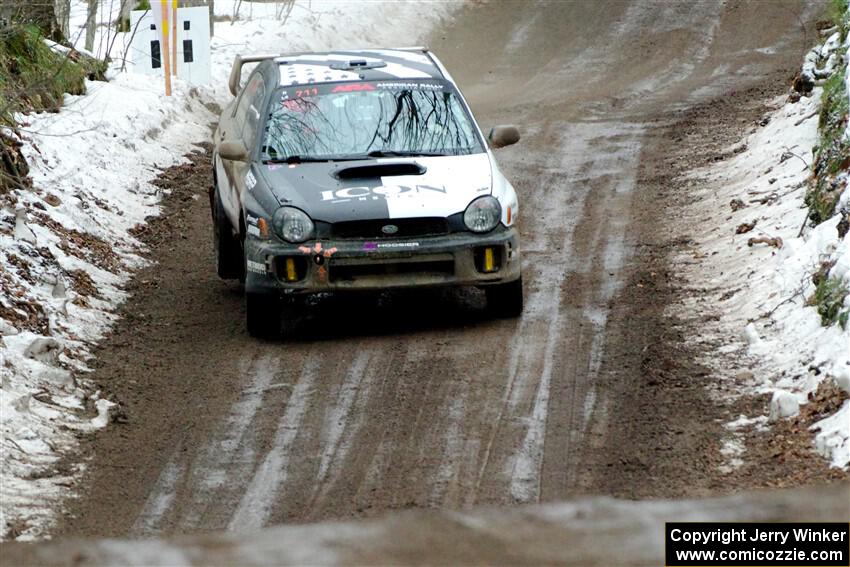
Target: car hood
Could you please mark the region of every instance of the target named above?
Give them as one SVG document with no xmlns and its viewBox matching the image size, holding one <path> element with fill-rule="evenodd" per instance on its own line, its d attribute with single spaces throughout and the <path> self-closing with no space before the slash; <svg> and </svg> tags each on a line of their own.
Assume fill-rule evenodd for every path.
<svg viewBox="0 0 850 567">
<path fill-rule="evenodd" d="M 446 217 L 465 210 L 470 201 L 479 196 L 491 193 L 492 175 L 490 160 L 486 152 L 472 155 L 405 158 L 387 158 L 341 162 L 260 165 L 259 169 L 269 189 L 281 204 L 298 207 L 308 213 L 314 220 L 328 222 L 355 220 L 424 217 Z"/>
</svg>

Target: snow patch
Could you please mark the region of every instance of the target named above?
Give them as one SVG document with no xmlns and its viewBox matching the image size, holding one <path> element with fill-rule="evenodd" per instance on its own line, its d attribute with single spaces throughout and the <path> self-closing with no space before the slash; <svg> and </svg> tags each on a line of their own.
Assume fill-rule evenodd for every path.
<svg viewBox="0 0 850 567">
<path fill-rule="evenodd" d="M 815 447 L 819 454 L 830 460 L 833 466 L 846 468 L 850 458 L 850 400 L 845 400 L 838 412 L 814 425 L 811 430 L 818 432 L 815 438 Z"/>
<path fill-rule="evenodd" d="M 776 390 L 773 395 L 770 404 L 769 421 L 774 422 L 780 419 L 795 416 L 799 414 L 799 410 L 800 402 L 797 396 L 793 393 L 781 390 Z"/>
<path fill-rule="evenodd" d="M 726 461 L 719 466 L 720 471 L 727 474 L 738 468 L 744 464 L 743 457 L 746 449 L 740 438 L 735 437 L 726 440 L 720 450 L 721 455 L 725 457 Z"/>
</svg>

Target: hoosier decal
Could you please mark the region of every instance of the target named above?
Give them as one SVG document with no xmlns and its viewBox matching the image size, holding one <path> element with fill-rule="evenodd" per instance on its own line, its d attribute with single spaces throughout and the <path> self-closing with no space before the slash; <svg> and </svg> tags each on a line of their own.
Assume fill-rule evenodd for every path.
<svg viewBox="0 0 850 567">
<path fill-rule="evenodd" d="M 405 249 L 418 248 L 421 244 L 415 241 L 403 242 L 388 242 L 386 243 L 369 241 L 363 244 L 363 251 L 372 252 L 381 249 Z"/>
<path fill-rule="evenodd" d="M 418 248 L 421 244 L 418 242 L 391 242 L 387 243 L 378 243 L 377 246 L 379 249 L 386 248 Z"/>
</svg>

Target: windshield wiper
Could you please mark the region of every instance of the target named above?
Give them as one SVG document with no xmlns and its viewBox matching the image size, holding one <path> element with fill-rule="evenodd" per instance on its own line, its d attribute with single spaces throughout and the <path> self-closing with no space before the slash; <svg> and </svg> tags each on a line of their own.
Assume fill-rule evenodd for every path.
<svg viewBox="0 0 850 567">
<path fill-rule="evenodd" d="M 294 164 L 316 162 L 331 162 L 361 160 L 365 160 L 370 158 L 391 157 L 425 157 L 457 155 L 443 152 L 437 152 L 382 150 L 374 150 L 366 154 L 336 155 L 325 156 L 295 155 L 277 158 L 267 158 L 262 162 L 265 164 L 278 164 L 283 163 L 290 164 Z"/>
<path fill-rule="evenodd" d="M 368 153 L 367 156 L 376 158 L 383 157 L 415 157 L 419 156 L 423 157 L 455 155 L 442 152 L 407 151 L 383 150 L 375 150 Z"/>
<path fill-rule="evenodd" d="M 314 162 L 327 161 L 326 159 L 322 159 L 314 157 L 306 156 L 299 156 L 296 155 L 292 156 L 288 156 L 284 158 L 270 158 L 263 161 L 264 164 L 279 164 L 283 163 L 290 164 L 295 164 L 309 162 Z"/>
<path fill-rule="evenodd" d="M 268 158 L 263 161 L 264 164 L 281 164 L 279 163 L 294 164 L 316 162 L 332 162 L 341 161 L 360 160 L 367 159 L 366 157 L 361 155 L 345 156 L 308 156 L 293 155 L 282 158 Z"/>
</svg>

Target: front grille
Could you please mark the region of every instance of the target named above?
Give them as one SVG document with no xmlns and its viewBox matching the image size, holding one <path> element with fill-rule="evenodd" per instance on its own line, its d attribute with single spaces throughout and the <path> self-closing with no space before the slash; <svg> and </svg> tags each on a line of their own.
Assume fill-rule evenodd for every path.
<svg viewBox="0 0 850 567">
<path fill-rule="evenodd" d="M 421 218 L 385 219 L 346 221 L 334 223 L 331 227 L 331 237 L 340 239 L 353 238 L 378 239 L 385 238 L 405 238 L 444 235 L 449 233 L 449 226 L 447 220 L 441 217 L 425 217 Z M 397 228 L 397 232 L 389 233 L 383 229 L 388 226 L 393 226 Z"/>
<path fill-rule="evenodd" d="M 429 260 L 425 261 L 345 265 L 332 265 L 329 270 L 329 278 L 331 282 L 354 281 L 360 278 L 403 275 L 432 277 L 437 276 L 453 276 L 455 267 L 453 260 Z"/>
</svg>

